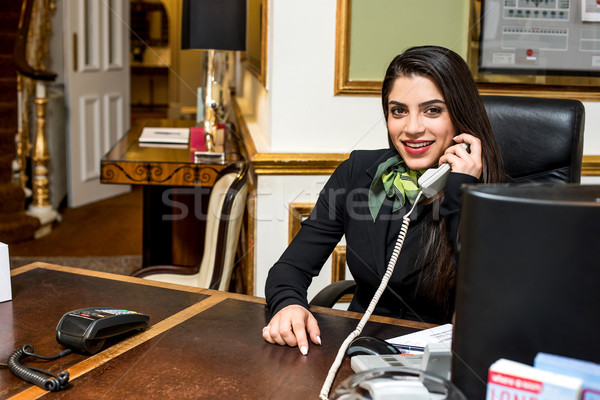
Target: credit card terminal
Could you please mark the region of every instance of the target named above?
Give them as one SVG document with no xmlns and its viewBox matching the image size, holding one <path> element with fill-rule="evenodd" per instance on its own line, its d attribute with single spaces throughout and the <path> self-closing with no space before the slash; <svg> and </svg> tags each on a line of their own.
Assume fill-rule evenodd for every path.
<svg viewBox="0 0 600 400">
<path fill-rule="evenodd" d="M 91 307 L 71 311 L 63 315 L 58 324 L 56 330 L 56 339 L 60 344 L 77 352 L 83 353 L 94 354 L 98 352 L 104 345 L 106 340 L 110 338 L 134 331 L 142 331 L 146 329 L 148 325 L 149 316 L 135 311 L 120 309 L 101 307 Z"/>
</svg>

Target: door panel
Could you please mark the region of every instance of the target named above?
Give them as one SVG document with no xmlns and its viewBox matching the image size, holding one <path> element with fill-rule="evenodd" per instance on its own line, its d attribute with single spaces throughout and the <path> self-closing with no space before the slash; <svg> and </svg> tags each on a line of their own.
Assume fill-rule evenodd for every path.
<svg viewBox="0 0 600 400">
<path fill-rule="evenodd" d="M 130 103 L 129 36 L 128 32 L 129 20 L 129 0 L 71 0 L 64 3 L 65 65 L 65 89 L 68 112 L 67 124 L 69 143 L 68 156 L 69 170 L 68 177 L 69 185 L 68 198 L 70 207 L 76 207 L 120 194 L 130 190 L 129 185 L 109 185 L 100 183 L 100 158 L 129 130 L 130 112 Z"/>
</svg>

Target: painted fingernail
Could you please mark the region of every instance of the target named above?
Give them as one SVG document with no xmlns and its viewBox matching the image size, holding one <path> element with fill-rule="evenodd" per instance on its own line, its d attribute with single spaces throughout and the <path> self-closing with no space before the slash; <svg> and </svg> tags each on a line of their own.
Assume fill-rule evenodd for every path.
<svg viewBox="0 0 600 400">
<path fill-rule="evenodd" d="M 301 353 L 304 355 L 306 355 L 308 351 L 307 346 L 302 346 L 300 349 Z"/>
<path fill-rule="evenodd" d="M 321 345 L 321 340 L 320 336 L 317 336 L 317 340 L 319 345 Z"/>
</svg>

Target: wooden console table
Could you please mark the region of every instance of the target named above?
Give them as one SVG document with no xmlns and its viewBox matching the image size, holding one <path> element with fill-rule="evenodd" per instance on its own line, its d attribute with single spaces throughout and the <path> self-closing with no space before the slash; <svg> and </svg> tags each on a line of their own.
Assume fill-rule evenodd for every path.
<svg viewBox="0 0 600 400">
<path fill-rule="evenodd" d="M 204 215 L 198 207 L 206 210 L 210 189 L 214 184 L 219 172 L 230 164 L 242 159 L 235 140 L 226 133 L 225 146 L 225 162 L 203 163 L 194 163 L 192 154 L 188 148 L 140 145 L 138 140 L 144 127 L 186 128 L 194 125 L 194 121 L 186 120 L 150 119 L 141 121 L 132 127 L 128 132 L 101 160 L 101 183 L 141 185 L 143 189 L 143 267 L 154 265 L 177 265 L 193 267 L 199 264 L 201 260 L 204 240 L 204 220 L 197 215 Z"/>
<path fill-rule="evenodd" d="M 161 146 L 144 146 L 137 142 L 144 127 L 187 128 L 194 126 L 194 121 L 186 120 L 148 119 L 133 126 L 128 132 L 101 160 L 101 183 L 192 187 L 199 186 L 208 187 L 212 186 L 219 172 L 229 164 L 241 159 L 233 140 L 227 140 L 225 148 L 226 159 L 225 163 L 193 163 L 189 148 L 176 148 Z"/>
</svg>

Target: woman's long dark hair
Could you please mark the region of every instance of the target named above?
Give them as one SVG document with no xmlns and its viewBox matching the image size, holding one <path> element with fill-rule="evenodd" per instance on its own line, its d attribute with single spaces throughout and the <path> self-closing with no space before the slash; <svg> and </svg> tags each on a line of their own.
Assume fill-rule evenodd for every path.
<svg viewBox="0 0 600 400">
<path fill-rule="evenodd" d="M 394 83 L 399 77 L 425 77 L 431 79 L 442 94 L 457 134 L 468 133 L 478 138 L 481 142 L 483 167 L 481 181 L 485 183 L 494 183 L 503 182 L 505 177 L 499 149 L 479 93 L 468 66 L 458 54 L 446 48 L 435 46 L 412 47 L 394 58 L 388 67 L 382 86 L 382 95 L 383 111 L 387 122 L 388 116 L 388 99 Z M 425 281 L 432 298 L 445 310 L 450 310 L 456 270 L 453 260 L 453 251 L 443 219 L 437 221 L 430 217 L 424 227 L 424 264 L 427 268 Z M 388 135 L 392 148 L 393 143 Z"/>
</svg>

